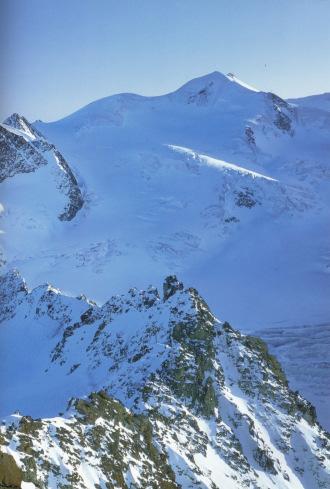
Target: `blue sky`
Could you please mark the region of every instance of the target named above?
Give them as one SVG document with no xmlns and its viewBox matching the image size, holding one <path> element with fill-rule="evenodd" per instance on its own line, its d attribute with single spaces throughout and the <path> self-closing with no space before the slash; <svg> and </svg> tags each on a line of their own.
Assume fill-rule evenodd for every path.
<svg viewBox="0 0 330 489">
<path fill-rule="evenodd" d="M 330 0 L 87 0 L 1 0 L 1 114 L 1 119 L 14 111 L 24 114 L 31 120 L 38 118 L 46 121 L 61 118 L 91 101 L 118 92 L 134 92 L 146 95 L 156 95 L 171 91 L 190 79 L 215 70 L 234 73 L 244 81 L 264 90 L 274 91 L 283 97 L 300 96 L 330 91 Z"/>
</svg>

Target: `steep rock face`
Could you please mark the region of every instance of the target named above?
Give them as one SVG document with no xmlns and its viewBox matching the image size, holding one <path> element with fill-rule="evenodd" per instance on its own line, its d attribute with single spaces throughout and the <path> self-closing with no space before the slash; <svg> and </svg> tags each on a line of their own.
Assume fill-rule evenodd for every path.
<svg viewBox="0 0 330 489">
<path fill-rule="evenodd" d="M 295 109 L 287 102 L 275 94 L 271 93 L 268 93 L 267 96 L 271 102 L 275 117 L 273 118 L 274 123 L 278 129 L 291 135 L 293 135 L 293 124 L 295 116 Z"/>
<path fill-rule="evenodd" d="M 24 289 L 0 328 L 1 342 L 9 351 L 24 334 L 25 351 L 18 352 L 30 360 L 28 388 L 21 397 L 18 389 L 24 358 L 18 357 L 15 369 L 10 363 L 10 356 L 1 359 L 1 371 L 5 373 L 1 387 L 5 400 L 11 396 L 11 402 L 4 402 L 1 415 L 5 417 L 1 432 L 1 452 L 13 455 L 23 474 L 23 479 L 42 489 L 62 488 L 87 489 L 96 487 L 115 488 L 141 487 L 186 488 L 246 487 L 261 488 L 326 488 L 330 481 L 329 438 L 317 422 L 315 409 L 298 394 L 291 391 L 281 366 L 258 338 L 242 335 L 228 324 L 218 321 L 195 289 L 185 287 L 173 275 L 165 280 L 163 298 L 153 286 L 143 292 L 132 288 L 127 295 L 113 297 L 101 307 L 83 298 L 69 298 L 47 285 L 29 292 Z M 33 336 L 33 344 L 40 352 L 39 358 L 29 354 L 28 336 Z M 3 280 L 12 285 L 12 290 L 20 290 L 18 274 Z M 13 405 L 24 414 L 12 415 Z"/>
<path fill-rule="evenodd" d="M 1 168 L 1 173 L 0 178 L 3 182 L 7 177 L 12 177 L 18 173 L 24 173 L 33 172 L 41 166 L 47 164 L 47 160 L 38 151 L 34 146 L 24 139 L 24 137 L 16 133 L 12 132 L 3 125 L 0 125 L 0 132 Z"/>
<path fill-rule="evenodd" d="M 45 138 L 23 117 L 17 114 L 13 114 L 0 125 L 0 155 L 1 159 L 0 182 L 5 180 L 18 174 L 34 172 L 43 166 L 51 165 L 52 169 L 51 174 L 54 179 L 57 190 L 65 195 L 67 202 L 63 211 L 58 217 L 61 220 L 69 221 L 73 219 L 84 203 L 81 191 L 74 175 L 67 162 L 55 146 L 47 142 Z M 51 183 L 45 181 L 44 185 Z"/>
<path fill-rule="evenodd" d="M 0 322 L 4 321 L 14 315 L 18 306 L 26 297 L 28 293 L 28 290 L 24 280 L 23 280 L 18 271 L 14 270 L 0 276 Z"/>
</svg>

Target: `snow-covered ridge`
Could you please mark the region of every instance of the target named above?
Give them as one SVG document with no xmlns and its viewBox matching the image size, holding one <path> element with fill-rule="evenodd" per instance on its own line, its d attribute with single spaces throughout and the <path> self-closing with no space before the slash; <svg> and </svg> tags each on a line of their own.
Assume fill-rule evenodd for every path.
<svg viewBox="0 0 330 489">
<path fill-rule="evenodd" d="M 81 191 L 74 175 L 70 167 L 60 152 L 51 144 L 23 117 L 17 114 L 13 114 L 0 125 L 0 143 L 1 159 L 0 182 L 16 175 L 35 172 L 42 167 L 47 167 L 44 171 L 43 185 L 47 188 L 48 198 L 52 198 L 52 193 L 57 192 L 65 196 L 65 204 L 64 208 L 58 217 L 60 220 L 67 221 L 73 219 L 84 203 Z M 61 197 L 56 196 L 57 200 L 61 200 Z"/>
<path fill-rule="evenodd" d="M 81 129 L 89 124 L 96 126 L 112 125 L 122 127 L 129 118 L 129 114 L 147 110 L 161 112 L 168 109 L 175 111 L 187 111 L 190 115 L 197 109 L 203 112 L 228 108 L 228 104 L 235 108 L 242 106 L 248 108 L 251 104 L 264 105 L 272 105 L 274 123 L 279 117 L 279 113 L 286 118 L 285 108 L 289 108 L 289 104 L 273 94 L 260 91 L 241 81 L 232 74 L 225 75 L 216 71 L 209 74 L 192 79 L 176 90 L 167 94 L 156 96 L 143 96 L 133 93 L 121 93 L 108 96 L 90 103 L 61 120 L 65 124 L 75 124 L 75 127 Z M 42 121 L 36 121 L 35 126 L 43 125 Z M 275 103 L 273 97 L 277 97 Z"/>
<path fill-rule="evenodd" d="M 165 278 L 162 294 L 152 286 L 143 292 L 133 288 L 125 295 L 115 296 L 100 307 L 82 297 L 78 298 L 67 297 L 49 286 L 41 286 L 29 292 L 18 273 L 14 272 L 2 277 L 0 286 L 5 306 L 1 312 L 0 341 L 5 347 L 5 355 L 0 357 L 1 367 L 2 416 L 4 420 L 0 434 L 2 462 L 15 469 L 16 478 L 34 484 L 41 489 L 53 489 L 69 484 L 72 489 L 87 489 L 108 484 L 124 488 L 134 483 L 136 487 L 159 486 L 159 480 L 166 480 L 169 488 L 215 487 L 291 488 L 310 489 L 326 487 L 330 480 L 329 439 L 317 422 L 315 409 L 298 394 L 289 390 L 287 380 L 278 362 L 268 353 L 266 345 L 257 338 L 243 335 L 226 323 L 218 321 L 195 289 L 186 287 L 173 276 Z M 19 341 L 23 334 L 25 339 L 23 349 Z"/>
<path fill-rule="evenodd" d="M 253 178 L 262 178 L 271 181 L 276 181 L 276 179 L 261 174 L 257 172 L 252 171 L 245 168 L 232 163 L 227 162 L 205 155 L 197 153 L 191 149 L 173 145 L 169 145 L 169 147 L 178 152 L 190 156 L 194 159 L 199 161 L 204 164 L 209 165 L 224 171 L 235 171 L 244 175 L 247 175 Z"/>
<path fill-rule="evenodd" d="M 319 94 L 299 98 L 295 98 L 287 99 L 288 102 L 297 106 L 305 107 L 330 112 L 330 93 L 325 93 Z"/>
</svg>

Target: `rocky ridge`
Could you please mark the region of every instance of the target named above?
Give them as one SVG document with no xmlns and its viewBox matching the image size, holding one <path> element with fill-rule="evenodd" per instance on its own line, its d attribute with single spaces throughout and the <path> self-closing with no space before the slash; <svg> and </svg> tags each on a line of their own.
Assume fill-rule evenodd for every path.
<svg viewBox="0 0 330 489">
<path fill-rule="evenodd" d="M 329 437 L 318 423 L 314 407 L 296 392 L 292 392 L 281 367 L 260 339 L 241 334 L 227 323 L 217 320 L 196 290 L 187 288 L 172 275 L 165 280 L 163 294 L 151 286 L 145 291 L 131 289 L 128 294 L 113 297 L 101 307 L 83 297 L 70 298 L 48 285 L 29 291 L 18 272 L 11 272 L 1 278 L 2 301 L 0 333 L 2 342 L 16 349 L 17 366 L 12 365 L 13 350 L 0 362 L 5 377 L 0 383 L 4 398 L 10 397 L 19 412 L 14 413 L 10 403 L 2 405 L 1 452 L 14 458 L 23 480 L 41 489 L 52 488 L 71 489 L 148 487 L 183 488 L 326 488 L 330 481 Z M 22 365 L 30 361 L 29 382 L 22 397 L 19 392 Z M 18 350 L 16 340 L 25 334 L 25 349 Z M 29 337 L 40 355 L 29 352 Z"/>
<path fill-rule="evenodd" d="M 69 221 L 73 219 L 84 203 L 83 197 L 75 176 L 66 160 L 53 144 L 49 143 L 38 130 L 37 130 L 22 116 L 15 113 L 5 120 L 3 124 L 0 124 L 0 156 L 1 160 L 0 177 L 0 182 L 21 173 L 29 173 L 37 171 L 41 166 L 51 165 L 57 189 L 66 196 L 67 202 L 64 209 L 58 218 L 63 221 Z"/>
</svg>

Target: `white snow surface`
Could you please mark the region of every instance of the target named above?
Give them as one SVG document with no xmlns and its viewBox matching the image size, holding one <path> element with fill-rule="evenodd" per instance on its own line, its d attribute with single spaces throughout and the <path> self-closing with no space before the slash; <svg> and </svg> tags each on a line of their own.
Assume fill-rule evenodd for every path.
<svg viewBox="0 0 330 489">
<path fill-rule="evenodd" d="M 287 101 L 295 105 L 304 107 L 308 107 L 314 109 L 318 109 L 324 111 L 330 112 L 330 93 L 325 93 L 298 98 L 287 99 Z"/>
<path fill-rule="evenodd" d="M 73 295 L 84 292 L 102 304 L 112 293 L 124 291 L 131 286 L 144 287 L 145 283 L 160 284 L 163 276 L 174 273 L 196 286 L 208 300 L 214 311 L 241 328 L 261 328 L 278 325 L 318 324 L 329 320 L 330 274 L 329 216 L 330 140 L 330 114 L 324 111 L 291 105 L 271 94 L 252 90 L 231 76 L 215 72 L 189 82 L 175 92 L 159 97 L 143 97 L 132 94 L 119 94 L 96 101 L 67 117 L 52 123 L 35 122 L 35 127 L 60 151 L 70 164 L 84 197 L 84 206 L 71 222 L 59 222 L 56 217 L 61 197 L 52 186 L 49 166 L 32 173 L 16 175 L 0 184 L 3 205 L 2 222 L 5 269 L 19 268 L 32 286 L 48 281 Z"/>
</svg>

